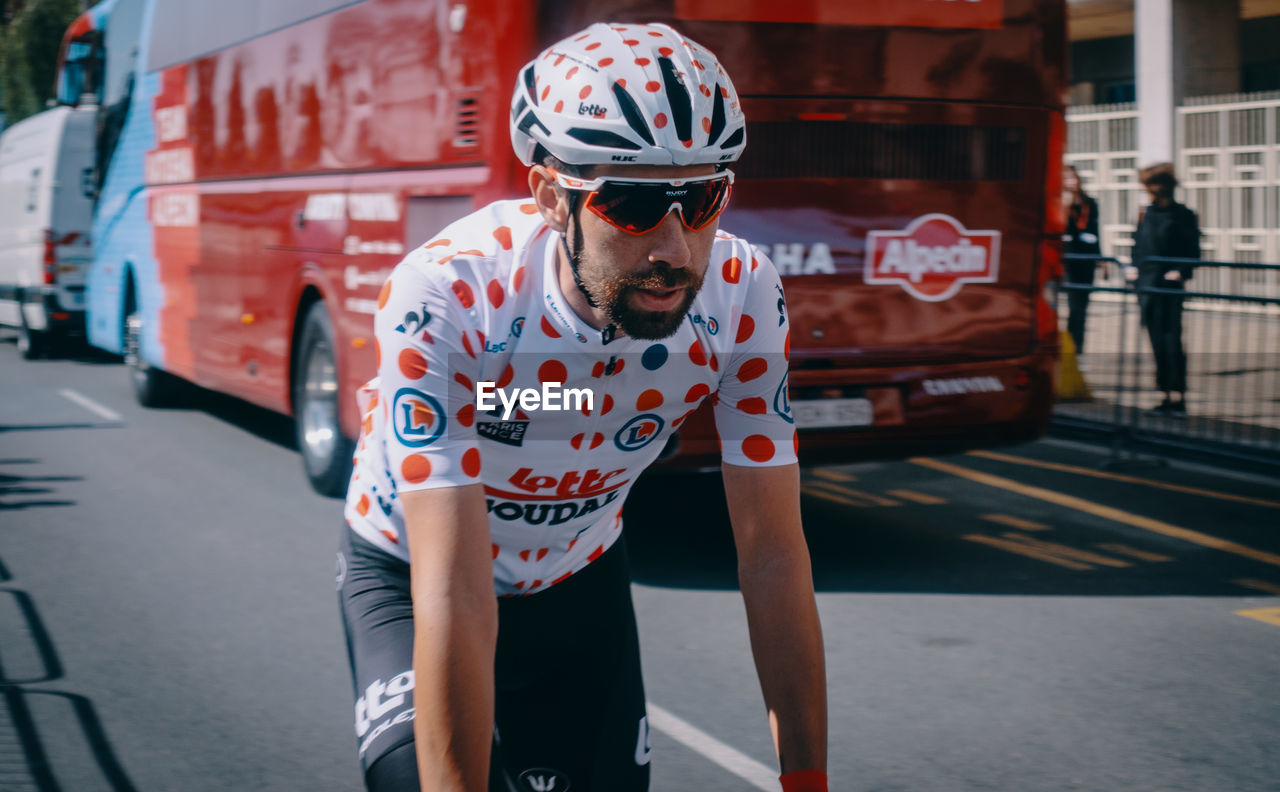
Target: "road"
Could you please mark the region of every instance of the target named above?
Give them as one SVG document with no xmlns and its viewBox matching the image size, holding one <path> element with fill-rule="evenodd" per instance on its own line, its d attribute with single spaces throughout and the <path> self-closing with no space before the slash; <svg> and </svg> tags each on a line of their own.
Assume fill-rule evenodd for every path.
<svg viewBox="0 0 1280 792">
<path fill-rule="evenodd" d="M 995 790 L 1256 791 L 1280 789 L 1280 662 L 1280 487 L 1272 480 L 1185 466 L 1101 470 L 1101 455 L 1087 447 L 1041 442 L 995 452 L 806 470 L 804 507 L 828 655 L 832 790 Z M 311 493 L 304 482 L 287 420 L 218 396 L 200 395 L 188 409 L 144 410 L 133 402 L 122 366 L 102 357 L 24 363 L 4 340 L 0 344 L 0 790 L 76 791 L 358 790 L 350 686 L 334 591 L 334 555 L 341 504 Z M 751 661 L 724 504 L 715 478 L 649 477 L 633 493 L 626 515 L 653 735 L 653 789 L 668 792 L 775 789 L 772 743 Z"/>
</svg>

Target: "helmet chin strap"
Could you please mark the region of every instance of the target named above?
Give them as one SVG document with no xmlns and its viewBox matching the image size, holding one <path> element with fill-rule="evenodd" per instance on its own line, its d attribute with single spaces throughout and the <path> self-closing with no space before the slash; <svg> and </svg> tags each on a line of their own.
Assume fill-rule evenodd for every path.
<svg viewBox="0 0 1280 792">
<path fill-rule="evenodd" d="M 569 203 L 569 212 L 566 224 L 566 233 L 561 235 L 561 243 L 570 267 L 574 282 L 587 303 L 592 308 L 600 308 L 586 288 L 580 277 L 579 270 L 579 256 L 584 243 L 581 232 L 580 224 L 573 226 L 574 214 L 578 197 L 575 192 L 570 192 L 568 197 Z M 608 344 L 616 338 L 617 328 L 611 321 L 601 332 L 601 339 L 603 344 Z M 574 247 L 580 251 L 576 254 L 571 251 L 568 242 L 570 235 L 574 240 Z"/>
<path fill-rule="evenodd" d="M 580 226 L 573 223 L 578 197 L 576 191 L 568 191 L 569 210 L 567 220 L 566 234 L 562 235 L 561 240 L 564 251 L 569 263 L 574 282 L 589 306 L 593 308 L 599 308 L 599 306 L 585 287 L 580 277 L 579 270 L 579 256 L 583 243 Z M 571 251 L 568 242 L 569 235 L 573 237 L 575 246 L 578 250 L 577 255 Z"/>
</svg>

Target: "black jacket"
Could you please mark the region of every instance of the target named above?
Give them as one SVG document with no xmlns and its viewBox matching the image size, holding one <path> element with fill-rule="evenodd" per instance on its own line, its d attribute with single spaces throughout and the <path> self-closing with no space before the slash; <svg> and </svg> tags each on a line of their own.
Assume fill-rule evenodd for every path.
<svg viewBox="0 0 1280 792">
<path fill-rule="evenodd" d="M 1065 254 L 1099 255 L 1101 251 L 1099 237 L 1098 204 L 1094 199 L 1086 195 L 1082 203 L 1073 205 L 1069 208 L 1067 229 L 1063 237 L 1064 243 Z"/>
<path fill-rule="evenodd" d="M 1164 281 L 1164 273 L 1175 270 L 1181 271 L 1183 282 L 1192 276 L 1194 265 L 1149 261 L 1153 257 L 1173 257 L 1191 259 L 1200 259 L 1200 234 L 1196 214 L 1186 206 L 1173 201 L 1168 206 L 1150 205 L 1141 216 L 1134 237 L 1132 261 L 1139 271 L 1138 285 L 1161 287 L 1172 286 L 1180 282 Z"/>
</svg>

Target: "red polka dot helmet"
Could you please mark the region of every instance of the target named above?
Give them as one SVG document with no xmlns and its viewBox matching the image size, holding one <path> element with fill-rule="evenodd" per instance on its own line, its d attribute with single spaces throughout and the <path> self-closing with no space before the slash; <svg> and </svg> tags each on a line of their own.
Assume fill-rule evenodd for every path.
<svg viewBox="0 0 1280 792">
<path fill-rule="evenodd" d="M 745 122 L 736 90 L 714 54 L 664 24 L 596 24 L 546 49 L 519 72 L 513 97 L 510 129 L 514 150 L 523 164 L 532 166 L 538 145 L 563 162 L 574 165 L 622 163 L 660 165 L 724 164 L 738 159 L 745 145 Z"/>
</svg>

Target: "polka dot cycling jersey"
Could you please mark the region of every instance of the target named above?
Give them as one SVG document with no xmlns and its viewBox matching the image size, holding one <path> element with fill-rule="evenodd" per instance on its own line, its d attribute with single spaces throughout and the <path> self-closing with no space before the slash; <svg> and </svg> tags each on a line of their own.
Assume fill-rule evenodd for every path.
<svg viewBox="0 0 1280 792">
<path fill-rule="evenodd" d="M 413 490 L 483 483 L 493 550 L 495 586 L 499 595 L 530 594 L 558 583 L 601 556 L 621 534 L 623 500 L 639 474 L 658 457 L 669 438 L 704 400 L 711 398 L 724 461 L 745 467 L 794 463 L 797 440 L 786 395 L 789 328 L 781 284 L 773 263 L 743 240 L 720 231 L 715 238 L 704 283 L 675 334 L 661 340 L 644 340 L 593 329 L 570 308 L 555 277 L 559 239 L 528 201 L 502 201 L 462 218 L 402 260 L 381 289 L 375 323 L 378 376 L 360 389 L 361 433 L 344 515 L 353 530 L 387 553 L 409 560 L 400 494 Z"/>
</svg>

